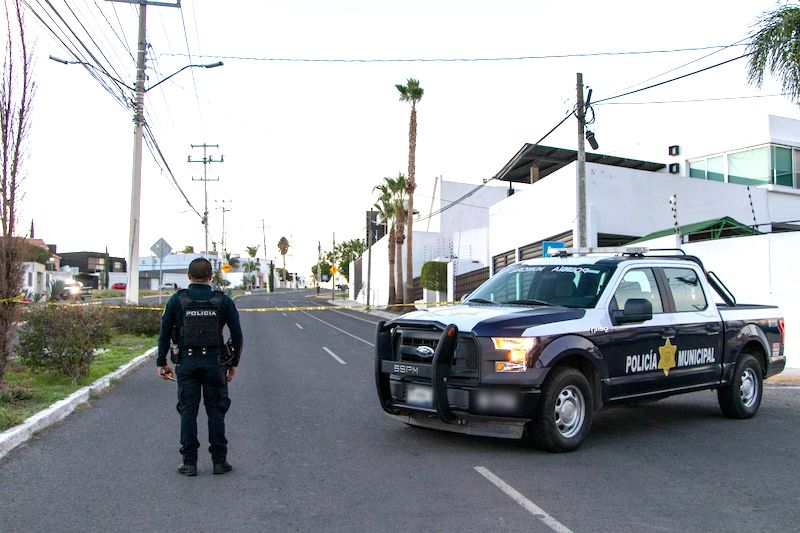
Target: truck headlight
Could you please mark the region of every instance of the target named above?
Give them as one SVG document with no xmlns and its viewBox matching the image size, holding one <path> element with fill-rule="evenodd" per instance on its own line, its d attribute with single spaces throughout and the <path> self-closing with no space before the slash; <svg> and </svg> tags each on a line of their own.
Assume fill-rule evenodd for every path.
<svg viewBox="0 0 800 533">
<path fill-rule="evenodd" d="M 527 372 L 527 358 L 529 353 L 537 343 L 536 337 L 513 337 L 511 338 L 492 338 L 495 348 L 507 352 L 507 361 L 495 361 L 495 372 Z"/>
</svg>

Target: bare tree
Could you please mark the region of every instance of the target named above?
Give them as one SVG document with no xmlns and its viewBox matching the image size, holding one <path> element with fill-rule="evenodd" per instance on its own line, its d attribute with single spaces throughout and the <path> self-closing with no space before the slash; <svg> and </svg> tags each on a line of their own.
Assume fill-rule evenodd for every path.
<svg viewBox="0 0 800 533">
<path fill-rule="evenodd" d="M 10 351 L 14 325 L 18 311 L 13 301 L 22 289 L 22 277 L 23 271 L 21 263 L 22 248 L 20 240 L 16 235 L 17 207 L 17 195 L 22 177 L 22 168 L 30 125 L 31 105 L 35 86 L 31 74 L 32 57 L 26 43 L 23 14 L 20 0 L 4 0 L 4 10 L 6 26 L 5 53 L 3 59 L 3 75 L 0 81 L 0 221 L 2 232 L 0 236 L 0 385 L 4 382 L 6 365 Z"/>
</svg>

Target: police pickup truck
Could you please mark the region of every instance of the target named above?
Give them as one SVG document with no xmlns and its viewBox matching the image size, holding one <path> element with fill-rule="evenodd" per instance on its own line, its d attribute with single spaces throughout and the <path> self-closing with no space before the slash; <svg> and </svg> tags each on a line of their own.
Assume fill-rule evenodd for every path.
<svg viewBox="0 0 800 533">
<path fill-rule="evenodd" d="M 377 325 L 375 376 L 380 405 L 388 414 L 409 424 L 477 435 L 528 439 L 547 451 L 571 451 L 582 445 L 589 433 L 594 411 L 615 404 L 707 389 L 716 390 L 721 411 L 728 417 L 743 419 L 757 414 L 763 393 L 762 380 L 784 370 L 784 321 L 777 306 L 739 304 L 713 272 L 706 272 L 700 259 L 678 251 L 660 252 L 629 248 L 625 249 L 562 249 L 556 257 L 528 260 L 505 267 L 457 305 L 416 311 Z"/>
</svg>

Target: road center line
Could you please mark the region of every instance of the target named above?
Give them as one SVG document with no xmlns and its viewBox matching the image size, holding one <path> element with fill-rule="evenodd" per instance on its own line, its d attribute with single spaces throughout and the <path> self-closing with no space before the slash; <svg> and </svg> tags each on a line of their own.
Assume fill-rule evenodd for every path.
<svg viewBox="0 0 800 533">
<path fill-rule="evenodd" d="M 303 328 L 299 323 L 295 323 L 295 324 L 298 328 L 302 330 Z"/>
<path fill-rule="evenodd" d="M 559 533 L 572 533 L 572 531 L 528 499 L 493 473 L 483 466 L 475 466 L 474 469 L 485 478 L 538 519 L 553 530 Z"/>
<path fill-rule="evenodd" d="M 329 349 L 327 347 L 323 347 L 324 352 L 325 351 L 332 357 L 342 365 L 346 365 L 346 362 L 339 357 Z"/>
<path fill-rule="evenodd" d="M 298 311 L 303 314 L 321 322 L 326 325 L 338 331 L 358 340 L 370 346 L 374 347 L 373 343 L 359 337 L 342 329 L 311 314 L 305 311 Z"/>
</svg>

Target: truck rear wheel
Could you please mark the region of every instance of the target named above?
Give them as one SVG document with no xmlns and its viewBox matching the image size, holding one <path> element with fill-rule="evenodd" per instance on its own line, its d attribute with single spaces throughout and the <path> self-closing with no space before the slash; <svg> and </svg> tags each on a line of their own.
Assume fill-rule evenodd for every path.
<svg viewBox="0 0 800 533">
<path fill-rule="evenodd" d="M 539 403 L 536 417 L 529 427 L 529 438 L 536 446 L 548 451 L 557 452 L 565 452 L 577 449 L 587 437 L 591 428 L 593 399 L 591 388 L 585 376 L 579 371 L 570 367 L 556 367 L 551 370 L 542 390 L 542 397 Z"/>
<path fill-rule="evenodd" d="M 739 357 L 731 382 L 718 390 L 718 399 L 721 410 L 727 416 L 731 418 L 744 419 L 753 417 L 757 412 L 761 403 L 763 387 L 762 380 L 762 370 L 756 358 L 752 354 L 744 353 Z"/>
</svg>

